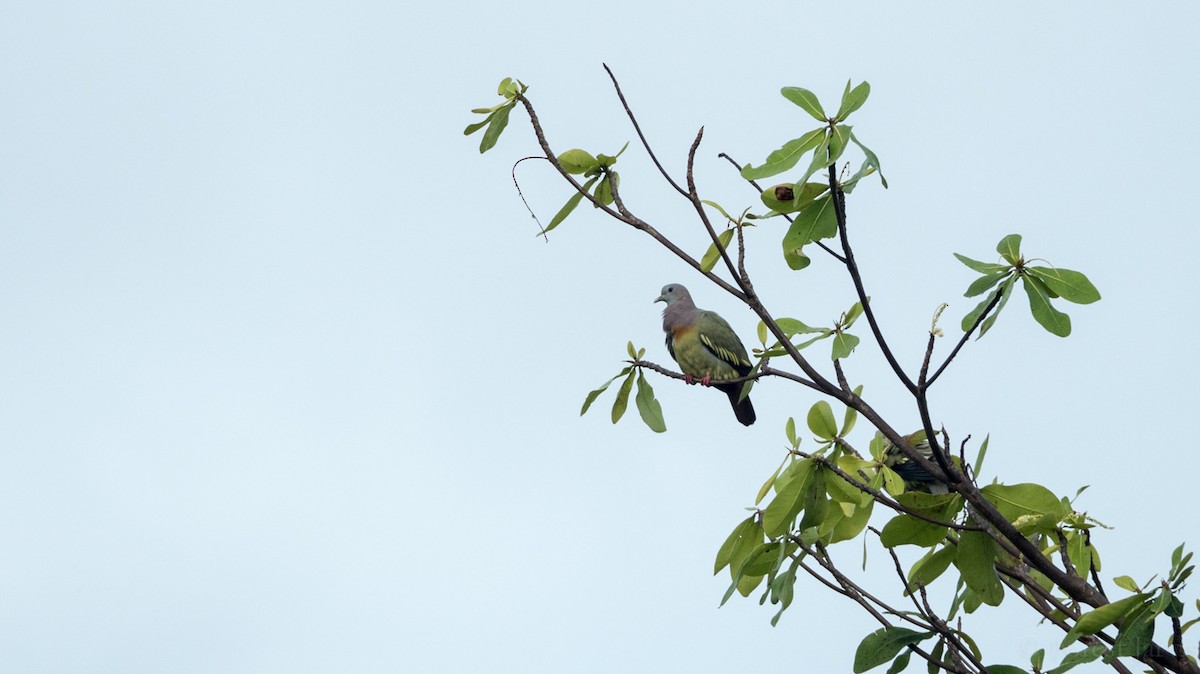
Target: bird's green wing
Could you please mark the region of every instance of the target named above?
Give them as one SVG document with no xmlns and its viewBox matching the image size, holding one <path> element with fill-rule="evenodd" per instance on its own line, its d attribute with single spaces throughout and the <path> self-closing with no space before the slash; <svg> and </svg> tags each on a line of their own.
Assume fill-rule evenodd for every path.
<svg viewBox="0 0 1200 674">
<path fill-rule="evenodd" d="M 701 344 L 715 357 L 729 364 L 743 376 L 749 373 L 753 366 L 749 359 L 745 348 L 731 327 L 725 320 L 715 313 L 710 311 L 699 311 L 696 324 Z"/>
</svg>

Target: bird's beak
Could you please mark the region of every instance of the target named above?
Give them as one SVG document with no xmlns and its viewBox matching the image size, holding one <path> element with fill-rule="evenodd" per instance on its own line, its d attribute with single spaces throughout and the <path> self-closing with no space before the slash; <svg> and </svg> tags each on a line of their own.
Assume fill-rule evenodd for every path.
<svg viewBox="0 0 1200 674">
<path fill-rule="evenodd" d="M 661 302 L 665 302 L 667 301 L 665 296 L 661 294 L 652 302 L 654 303 Z"/>
</svg>

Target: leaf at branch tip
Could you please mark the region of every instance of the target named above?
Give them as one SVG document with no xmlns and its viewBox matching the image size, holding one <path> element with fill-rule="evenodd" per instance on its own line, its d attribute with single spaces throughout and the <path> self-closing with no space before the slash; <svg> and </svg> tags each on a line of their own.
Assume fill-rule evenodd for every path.
<svg viewBox="0 0 1200 674">
<path fill-rule="evenodd" d="M 770 490 L 774 484 L 776 479 L 788 460 L 786 456 L 784 460 L 780 465 L 763 484 L 756 496 L 754 504 L 757 506 Z"/>
<path fill-rule="evenodd" d="M 1041 671 L 1043 668 L 1045 653 L 1045 648 L 1039 649 L 1032 654 L 1030 660 L 1033 669 Z"/>
<path fill-rule="evenodd" d="M 650 383 L 646 380 L 643 372 L 639 369 L 637 384 L 638 389 L 635 398 L 635 402 L 642 419 L 651 430 L 657 433 L 665 432 L 666 428 L 660 403 L 656 399 Z"/>
<path fill-rule="evenodd" d="M 988 275 L 1008 271 L 1012 265 L 988 263 L 981 262 L 957 253 L 953 254 L 958 260 L 971 269 L 982 274 Z"/>
<path fill-rule="evenodd" d="M 1130 576 L 1124 575 L 1112 578 L 1115 585 L 1130 592 L 1136 593 L 1140 592 L 1140 588 L 1137 584 Z"/>
<path fill-rule="evenodd" d="M 626 367 L 620 371 L 617 375 L 611 378 L 601 386 L 589 393 L 585 400 L 581 409 L 580 416 L 584 415 L 594 401 L 600 395 L 618 378 L 631 372 L 632 367 Z"/>
<path fill-rule="evenodd" d="M 557 212 L 545 229 L 538 233 L 538 236 L 542 236 L 556 228 L 560 224 L 572 213 L 582 200 L 585 192 L 589 191 L 598 178 L 592 178 L 583 184 L 581 192 L 577 192 L 569 198 L 562 208 Z"/>
<path fill-rule="evenodd" d="M 817 146 L 824 138 L 825 129 L 822 127 L 808 132 L 798 138 L 786 142 L 781 148 L 770 153 L 762 165 L 757 168 L 747 164 L 741 171 L 742 177 L 747 180 L 760 180 L 788 170 L 795 166 L 803 155 Z"/>
<path fill-rule="evenodd" d="M 819 197 L 829 191 L 828 183 L 814 182 L 809 182 L 799 186 L 794 183 L 783 183 L 766 188 L 760 195 L 760 201 L 768 208 L 777 213 L 783 214 L 801 211 L 807 208 Z"/>
<path fill-rule="evenodd" d="M 606 171 L 593 193 L 597 201 L 604 205 L 610 205 L 614 202 L 613 189 L 614 182 L 620 183 L 618 175 L 615 171 Z"/>
<path fill-rule="evenodd" d="M 635 373 L 631 371 L 627 376 L 618 392 L 612 408 L 611 415 L 612 423 L 617 423 L 626 410 L 630 394 L 634 383 Z"/>
<path fill-rule="evenodd" d="M 850 140 L 852 126 L 846 125 L 836 125 L 830 130 L 829 151 L 828 158 L 826 166 L 835 162 L 841 157 Z"/>
<path fill-rule="evenodd" d="M 1010 264 L 1015 265 L 1021 260 L 1020 247 L 1022 237 L 1018 234 L 1014 234 L 1004 237 L 997 246 L 997 251 Z"/>
<path fill-rule="evenodd" d="M 865 155 L 865 161 L 859 171 L 851 180 L 854 181 L 870 173 L 869 168 L 879 172 L 881 184 L 887 190 L 888 184 L 883 174 L 880 162 L 876 154 L 860 142 L 852 132 L 850 140 L 856 144 Z"/>
<path fill-rule="evenodd" d="M 490 123 L 495 113 L 493 110 L 481 121 L 468 125 L 464 130 L 464 135 L 469 136 Z"/>
<path fill-rule="evenodd" d="M 832 347 L 832 360 L 843 360 L 849 357 L 860 341 L 858 337 L 852 334 L 843 332 L 837 332 L 833 340 Z"/>
<path fill-rule="evenodd" d="M 1015 279 L 1010 276 L 1008 280 L 1002 283 L 1000 289 L 1001 293 L 1001 297 L 996 307 L 988 317 L 981 324 L 978 338 L 982 337 L 992 326 L 996 321 L 999 315 L 1006 305 L 1015 284 Z"/>
<path fill-rule="evenodd" d="M 734 233 L 734 229 L 728 229 L 718 234 L 718 240 L 720 244 L 720 249 L 718 249 L 716 244 L 711 244 L 701 260 L 701 269 L 706 272 L 711 271 L 721 258 L 721 251 L 727 249 L 733 237 Z"/>
<path fill-rule="evenodd" d="M 1068 315 L 1059 311 L 1052 306 L 1047 290 L 1040 280 L 1030 275 L 1022 275 L 1023 286 L 1030 300 L 1031 313 L 1037 322 L 1050 333 L 1062 337 L 1068 337 L 1071 331 L 1071 323 Z"/>
<path fill-rule="evenodd" d="M 837 426 L 831 407 L 828 402 L 821 400 L 814 404 L 808 412 L 807 423 L 810 430 L 819 438 L 823 440 L 829 440 L 836 436 Z"/>
<path fill-rule="evenodd" d="M 827 121 L 827 116 L 824 112 L 815 94 L 809 90 L 797 87 L 782 87 L 781 94 L 786 98 L 806 111 L 815 119 L 822 122 Z"/>
<path fill-rule="evenodd" d="M 758 324 L 757 331 L 757 335 L 761 345 L 765 348 L 768 334 L 767 327 L 764 321 L 760 320 Z"/>
<path fill-rule="evenodd" d="M 479 150 L 481 154 L 494 147 L 498 139 L 508 123 L 510 113 L 515 104 L 510 104 L 499 109 L 492 115 L 488 126 L 482 138 Z"/>
<path fill-rule="evenodd" d="M 796 436 L 795 421 L 793 417 L 789 417 L 785 427 L 785 434 L 790 444 L 793 448 L 798 446 L 799 442 L 797 436 Z"/>
<path fill-rule="evenodd" d="M 582 174 L 597 167 L 598 163 L 597 159 L 584 150 L 576 148 L 565 151 L 558 156 L 558 161 L 565 171 L 574 175 Z"/>
<path fill-rule="evenodd" d="M 854 674 L 860 674 L 892 660 L 903 649 L 908 645 L 918 643 L 933 635 L 933 632 L 919 632 L 898 626 L 887 626 L 869 634 L 859 645 L 856 651 L 853 668 Z"/>
<path fill-rule="evenodd" d="M 829 158 L 830 132 L 829 128 L 822 129 L 823 135 L 814 149 L 813 157 L 806 171 L 796 183 L 801 184 L 806 183 L 810 177 L 818 171 L 827 167 L 832 163 Z"/>
<path fill-rule="evenodd" d="M 773 538 L 786 533 L 803 507 L 804 496 L 813 473 L 813 462 L 810 458 L 791 463 L 775 481 L 776 495 L 763 511 L 762 525 L 766 535 Z"/>
<path fill-rule="evenodd" d="M 982 276 L 973 281 L 964 294 L 965 297 L 974 297 L 983 293 L 990 289 L 1004 279 L 1011 275 L 1008 271 Z"/>
<path fill-rule="evenodd" d="M 870 85 L 864 81 L 852 89 L 850 87 L 850 81 L 848 80 L 836 118 L 839 121 L 843 121 L 852 113 L 861 107 L 866 101 L 870 92 Z"/>
<path fill-rule="evenodd" d="M 1087 304 L 1095 302 L 1101 298 L 1099 292 L 1086 276 L 1079 272 L 1063 268 L 1030 267 L 1026 269 L 1045 284 L 1047 288 L 1067 301 L 1078 304 Z"/>
</svg>

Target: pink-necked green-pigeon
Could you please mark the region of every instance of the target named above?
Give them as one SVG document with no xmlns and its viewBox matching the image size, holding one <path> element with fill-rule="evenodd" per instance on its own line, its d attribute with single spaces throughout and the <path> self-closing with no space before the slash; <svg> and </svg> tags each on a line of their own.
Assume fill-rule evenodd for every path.
<svg viewBox="0 0 1200 674">
<path fill-rule="evenodd" d="M 720 383 L 724 381 L 748 375 L 753 368 L 745 348 L 729 324 L 715 312 L 698 309 L 684 285 L 667 284 L 656 301 L 665 302 L 667 306 L 663 313 L 663 328 L 666 334 L 665 340 L 668 351 L 680 367 L 688 383 L 696 381 L 706 386 L 710 385 L 727 394 L 739 423 L 748 426 L 755 422 L 756 414 L 748 396 L 738 402 L 744 383 Z"/>
</svg>

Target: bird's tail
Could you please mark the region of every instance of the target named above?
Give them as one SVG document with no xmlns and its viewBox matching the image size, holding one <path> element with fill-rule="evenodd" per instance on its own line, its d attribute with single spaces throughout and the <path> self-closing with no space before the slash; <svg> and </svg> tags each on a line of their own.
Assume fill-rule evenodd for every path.
<svg viewBox="0 0 1200 674">
<path fill-rule="evenodd" d="M 748 396 L 739 402 L 739 399 L 742 388 L 742 384 L 732 384 L 717 387 L 727 394 L 735 415 L 739 422 L 746 426 L 752 425 L 756 420 L 756 416 L 755 411 Z"/>
</svg>

